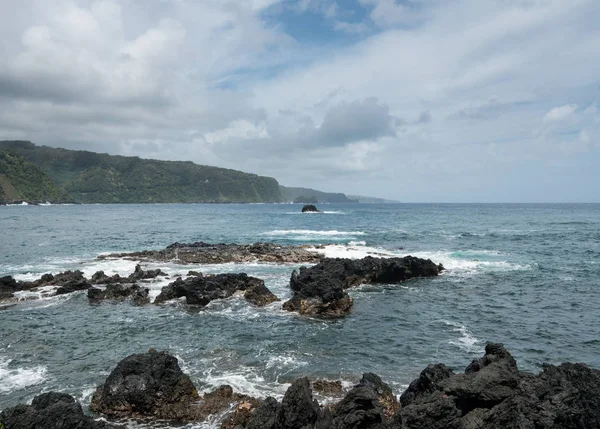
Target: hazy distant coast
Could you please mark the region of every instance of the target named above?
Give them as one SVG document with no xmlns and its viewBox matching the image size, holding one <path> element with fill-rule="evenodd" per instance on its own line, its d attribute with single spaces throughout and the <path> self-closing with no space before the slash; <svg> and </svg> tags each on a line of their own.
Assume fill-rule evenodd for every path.
<svg viewBox="0 0 600 429">
<path fill-rule="evenodd" d="M 323 192 L 308 188 L 282 187 L 275 178 L 256 175 L 234 170 L 179 161 L 166 161 L 111 155 L 85 151 L 79 151 L 36 145 L 28 141 L 0 141 L 0 204 L 79 203 L 87 204 L 102 203 L 282 203 L 308 199 L 321 203 L 358 203 L 359 199 L 350 198 L 344 194 Z"/>
</svg>

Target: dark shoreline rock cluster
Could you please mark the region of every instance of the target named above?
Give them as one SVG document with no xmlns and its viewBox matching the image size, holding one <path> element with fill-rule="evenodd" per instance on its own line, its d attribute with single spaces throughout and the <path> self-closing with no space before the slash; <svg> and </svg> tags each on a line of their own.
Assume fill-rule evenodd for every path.
<svg viewBox="0 0 600 429">
<path fill-rule="evenodd" d="M 319 317 L 340 317 L 349 313 L 354 303 L 346 290 L 351 287 L 369 283 L 395 284 L 417 277 L 435 277 L 444 269 L 441 264 L 437 265 L 431 261 L 409 256 L 401 258 L 376 258 L 369 256 L 359 260 L 339 258 L 319 258 L 319 263 L 309 268 L 301 267 L 299 272 L 293 270 L 289 285 L 294 296 L 282 306 L 286 310 Z M 48 296 L 66 294 L 86 290 L 90 303 L 99 303 L 103 301 L 123 301 L 129 298 L 136 306 L 150 303 L 149 289 L 142 287 L 138 283 L 169 276 L 159 269 L 145 270 L 137 264 L 134 272 L 125 278 L 118 275 L 109 276 L 100 270 L 87 280 L 81 271 L 69 271 L 55 275 L 46 274 L 34 282 L 21 282 L 9 277 L 0 277 L 0 302 L 14 301 L 16 292 L 37 290 L 43 287 L 53 286 L 52 290 L 44 291 Z M 184 297 L 186 305 L 204 307 L 214 300 L 228 298 L 238 293 L 242 294 L 247 301 L 256 306 L 264 306 L 279 300 L 265 285 L 263 280 L 241 273 L 215 274 L 205 275 L 191 270 L 185 280 L 179 275 L 174 276 L 176 280 L 163 287 L 153 303 L 159 304 Z M 183 244 L 174 243 L 168 249 L 200 249 L 208 254 L 214 246 L 208 246 L 203 243 Z M 261 244 L 249 246 L 268 253 L 270 247 L 265 248 Z M 285 249 L 281 245 L 275 249 Z"/>
<path fill-rule="evenodd" d="M 13 300 L 15 292 L 28 291 L 34 291 L 42 288 L 52 286 L 57 288 L 53 291 L 55 295 L 61 295 L 80 291 L 93 289 L 94 285 L 107 285 L 107 292 L 100 293 L 98 289 L 92 293 L 94 299 L 98 300 L 105 299 L 119 299 L 119 296 L 123 297 L 123 291 L 130 291 L 125 296 L 133 295 L 139 288 L 135 283 L 139 281 L 150 280 L 154 279 L 160 276 L 168 276 L 159 269 L 155 270 L 143 270 L 140 265 L 136 265 L 134 272 L 127 277 L 122 277 L 117 274 L 112 276 L 108 276 L 102 271 L 98 271 L 88 280 L 81 271 L 66 271 L 55 275 L 51 274 L 44 274 L 37 280 L 29 282 L 25 281 L 18 281 L 10 276 L 0 277 L 0 302 Z M 122 287 L 121 283 L 132 284 L 134 288 L 130 287 Z"/>
<path fill-rule="evenodd" d="M 180 243 L 176 242 L 161 250 L 148 250 L 137 252 L 112 254 L 99 256 L 99 259 L 119 258 L 147 262 L 166 262 L 186 264 L 213 264 L 259 262 L 278 263 L 318 263 L 324 256 L 309 249 L 315 246 L 284 246 L 273 243 L 233 244 L 211 244 L 202 242 L 188 243 Z"/>
<path fill-rule="evenodd" d="M 538 375 L 519 371 L 515 360 L 502 344 L 489 343 L 482 358 L 473 360 L 461 374 L 441 364 L 429 365 L 398 399 L 390 387 L 375 374 L 367 373 L 339 402 L 322 405 L 315 399 L 316 384 L 304 377 L 294 381 L 280 401 L 271 397 L 260 399 L 236 393 L 230 386 L 221 386 L 214 391 L 201 396 L 187 375 L 181 371 L 176 358 L 167 353 L 151 350 L 147 353 L 131 355 L 120 362 L 94 394 L 90 406 L 93 411 L 117 423 L 131 418 L 145 421 L 168 420 L 178 424 L 206 421 L 210 417 L 220 416 L 220 429 L 533 429 L 596 429 L 600 427 L 600 371 L 579 363 L 564 363 L 558 366 L 546 364 Z M 35 429 L 43 427 L 49 429 L 106 429 L 118 427 L 108 423 L 95 421 L 82 413 L 81 406 L 66 394 L 46 393 L 35 398 L 32 405 L 18 405 L 0 412 L 0 421 L 6 429 Z"/>
<path fill-rule="evenodd" d="M 301 267 L 299 272 L 295 271 L 291 275 L 290 286 L 293 292 L 293 297 L 284 304 L 283 308 L 289 311 L 294 311 L 304 314 L 331 317 L 343 316 L 349 312 L 353 304 L 353 299 L 347 294 L 346 289 L 363 284 L 396 284 L 417 277 L 435 277 L 445 268 L 440 264 L 436 264 L 431 261 L 409 256 L 401 258 L 374 258 L 369 256 L 359 260 L 338 258 L 325 258 L 318 264 L 309 268 Z"/>
</svg>

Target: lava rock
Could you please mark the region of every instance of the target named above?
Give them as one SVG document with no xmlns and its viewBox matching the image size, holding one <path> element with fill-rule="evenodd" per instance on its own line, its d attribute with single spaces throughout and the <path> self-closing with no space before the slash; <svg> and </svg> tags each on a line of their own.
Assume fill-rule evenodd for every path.
<svg viewBox="0 0 600 429">
<path fill-rule="evenodd" d="M 133 273 L 128 277 L 128 281 L 133 283 L 133 282 L 146 279 L 154 279 L 160 276 L 167 276 L 167 274 L 162 272 L 160 269 L 144 271 L 139 264 L 137 264 Z"/>
<path fill-rule="evenodd" d="M 59 287 L 56 291 L 56 295 L 61 295 L 89 289 L 92 285 L 85 280 L 81 281 L 70 281 Z"/>
<path fill-rule="evenodd" d="M 189 377 L 182 372 L 175 357 L 165 352 L 151 350 L 147 353 L 131 355 L 121 361 L 111 373 L 104 384 L 98 387 L 92 398 L 90 406 L 92 410 L 114 418 L 146 418 L 167 419 L 181 421 L 195 421 L 200 419 L 198 413 L 197 408 L 193 406 L 200 398 L 196 389 Z"/>
<path fill-rule="evenodd" d="M 117 426 L 101 421 L 96 421 L 91 417 L 84 414 L 81 405 L 75 401 L 73 397 L 63 393 L 50 392 L 35 397 L 31 405 L 19 405 L 5 410 L 0 413 L 0 427 L 7 429 L 124 429 L 124 426 Z"/>
<path fill-rule="evenodd" d="M 293 293 L 292 298 L 284 304 L 284 309 L 305 314 L 329 317 L 338 317 L 347 314 L 353 305 L 353 301 L 349 296 L 345 289 L 365 283 L 376 283 L 395 284 L 416 277 L 426 277 L 437 276 L 443 269 L 443 265 L 437 265 L 430 261 L 410 256 L 399 258 L 375 258 L 370 256 L 359 260 L 336 258 L 327 258 L 311 268 L 301 267 L 299 272 L 293 271 L 290 281 L 290 287 Z"/>
<path fill-rule="evenodd" d="M 127 280 L 122 278 L 118 273 L 112 276 L 108 276 L 102 271 L 98 271 L 93 274 L 90 280 L 91 284 L 105 284 L 120 283 Z"/>
<path fill-rule="evenodd" d="M 92 302 L 96 303 L 104 300 L 121 301 L 131 297 L 136 305 L 143 305 L 149 302 L 149 288 L 143 288 L 136 284 L 126 286 L 119 284 L 108 284 L 105 289 L 101 289 L 92 287 L 88 291 L 88 299 Z"/>
<path fill-rule="evenodd" d="M 13 297 L 15 292 L 20 291 L 20 286 L 18 282 L 14 278 L 10 276 L 6 276 L 4 277 L 0 277 L 0 300 L 9 299 Z"/>
<path fill-rule="evenodd" d="M 311 204 L 307 204 L 309 205 L 304 205 L 302 209 L 302 213 L 309 212 L 320 212 L 315 205 Z"/>
<path fill-rule="evenodd" d="M 251 277 L 244 273 L 238 274 L 220 274 L 212 276 L 193 277 L 185 280 L 179 279 L 169 285 L 164 287 L 159 295 L 155 300 L 155 304 L 159 304 L 176 298 L 185 297 L 187 305 L 200 306 L 205 306 L 213 300 L 218 299 L 222 299 L 230 297 L 239 291 L 245 291 L 245 297 L 252 303 L 256 305 L 265 305 L 278 299 L 264 285 L 264 281 L 257 278 Z"/>
<path fill-rule="evenodd" d="M 395 414 L 390 424 L 390 429 L 473 429 L 477 428 L 496 429 L 506 428 L 523 429 L 561 429 L 565 428 L 580 429 L 600 428 L 600 371 L 590 368 L 583 364 L 565 363 L 559 366 L 545 365 L 540 375 L 519 372 L 515 360 L 502 344 L 489 343 L 486 347 L 486 354 L 480 359 L 474 360 L 466 369 L 465 374 L 454 374 L 442 364 L 428 366 L 401 397 L 402 408 Z"/>
</svg>

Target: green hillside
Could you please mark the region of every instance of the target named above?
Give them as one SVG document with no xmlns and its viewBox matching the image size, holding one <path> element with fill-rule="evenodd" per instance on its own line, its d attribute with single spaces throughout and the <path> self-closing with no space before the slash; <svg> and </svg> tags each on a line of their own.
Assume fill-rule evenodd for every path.
<svg viewBox="0 0 600 429">
<path fill-rule="evenodd" d="M 289 187 L 281 186 L 281 191 L 286 202 L 287 201 L 292 201 L 305 202 L 309 200 L 315 204 L 315 200 L 320 203 L 356 203 L 359 201 L 348 198 L 344 193 L 329 193 L 307 188 Z"/>
<path fill-rule="evenodd" d="M 51 178 L 35 165 L 12 151 L 0 150 L 0 202 L 5 203 L 17 202 L 18 201 L 63 203 L 72 201 L 65 191 L 57 187 Z"/>
<path fill-rule="evenodd" d="M 84 203 L 179 203 L 206 202 L 282 202 L 283 197 L 278 183 L 275 179 L 228 169 L 199 165 L 189 162 L 152 160 L 135 157 L 116 156 L 85 151 L 79 151 L 35 145 L 25 141 L 0 141 L 0 150 L 9 149 L 39 167 L 61 188 L 77 202 Z"/>
</svg>

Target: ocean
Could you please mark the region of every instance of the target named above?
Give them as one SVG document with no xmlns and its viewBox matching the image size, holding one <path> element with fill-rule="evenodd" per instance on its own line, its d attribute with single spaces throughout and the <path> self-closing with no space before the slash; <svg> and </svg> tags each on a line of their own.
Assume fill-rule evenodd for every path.
<svg viewBox="0 0 600 429">
<path fill-rule="evenodd" d="M 0 410 L 30 400 L 39 393 L 55 390 L 71 394 L 87 406 L 94 391 L 123 357 L 153 348 L 174 353 L 199 390 L 208 391 L 226 383 L 242 394 L 281 397 L 293 379 L 303 376 L 343 381 L 349 387 L 365 372 L 375 372 L 399 394 L 428 364 L 442 362 L 460 372 L 474 358 L 482 355 L 486 341 L 502 342 L 515 357 L 521 370 L 538 372 L 543 363 L 582 362 L 600 369 L 600 204 L 320 204 L 325 213 L 301 214 L 301 205 L 288 204 L 216 205 L 205 204 L 140 205 L 0 206 L 0 276 L 11 275 L 20 280 L 34 280 L 44 273 L 78 269 L 88 276 L 99 270 L 127 275 L 135 268 L 135 261 L 96 259 L 100 254 L 162 248 L 174 242 L 248 243 L 263 241 L 292 245 L 328 245 L 320 251 L 331 257 L 359 258 L 368 255 L 414 255 L 444 264 L 446 271 L 437 278 L 412 280 L 400 285 L 366 285 L 349 291 L 355 302 L 352 313 L 343 319 L 321 320 L 282 311 L 281 302 L 257 309 L 239 297 L 213 302 L 200 311 L 179 305 L 135 307 L 126 302 L 90 305 L 85 292 L 35 300 L 24 300 L 0 311 Z M 206 273 L 243 272 L 264 279 L 267 287 L 283 300 L 291 296 L 288 286 L 291 273 L 299 265 L 239 264 L 193 266 L 164 263 L 143 265 L 173 274 L 197 270 Z M 160 279 L 148 285 L 154 298 L 170 280 Z M 214 427 L 210 422 L 190 427 Z"/>
</svg>

